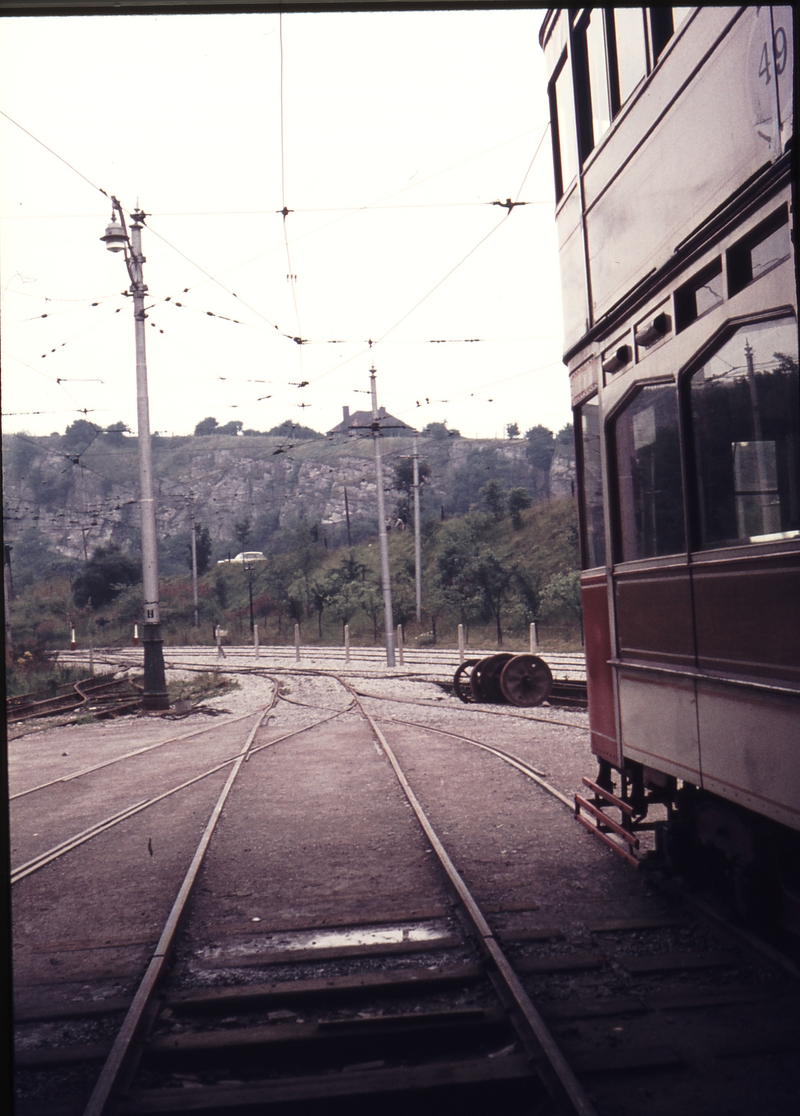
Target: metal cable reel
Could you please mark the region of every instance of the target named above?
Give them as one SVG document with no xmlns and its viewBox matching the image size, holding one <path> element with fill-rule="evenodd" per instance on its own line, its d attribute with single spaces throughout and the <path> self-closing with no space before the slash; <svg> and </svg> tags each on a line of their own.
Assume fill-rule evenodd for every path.
<svg viewBox="0 0 800 1116">
<path fill-rule="evenodd" d="M 464 703 L 506 703 L 521 707 L 537 706 L 547 699 L 551 691 L 553 682 L 551 671 L 544 660 L 532 654 L 515 654 L 504 652 L 478 659 L 468 659 L 459 665 L 454 676 L 454 692 Z"/>
</svg>

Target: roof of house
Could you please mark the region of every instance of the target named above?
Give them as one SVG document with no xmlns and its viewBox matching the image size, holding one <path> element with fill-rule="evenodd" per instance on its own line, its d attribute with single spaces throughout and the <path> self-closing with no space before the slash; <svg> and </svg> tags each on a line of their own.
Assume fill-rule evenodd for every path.
<svg viewBox="0 0 800 1116">
<path fill-rule="evenodd" d="M 360 410 L 350 413 L 349 407 L 343 406 L 343 420 L 326 433 L 330 434 L 347 433 L 351 431 L 371 431 L 373 419 L 371 410 Z M 378 410 L 378 416 L 381 430 L 386 432 L 401 431 L 413 431 L 413 427 L 388 413 L 382 405 Z"/>
</svg>

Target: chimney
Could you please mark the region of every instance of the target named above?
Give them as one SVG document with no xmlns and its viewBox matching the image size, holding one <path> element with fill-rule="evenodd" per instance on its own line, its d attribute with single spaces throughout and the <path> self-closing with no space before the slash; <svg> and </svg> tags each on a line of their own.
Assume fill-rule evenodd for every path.
<svg viewBox="0 0 800 1116">
<path fill-rule="evenodd" d="M 343 423 L 348 424 L 350 417 L 349 406 L 343 406 Z"/>
<path fill-rule="evenodd" d="M 380 406 L 379 409 L 379 417 L 383 418 L 386 417 L 386 410 L 385 406 Z"/>
</svg>

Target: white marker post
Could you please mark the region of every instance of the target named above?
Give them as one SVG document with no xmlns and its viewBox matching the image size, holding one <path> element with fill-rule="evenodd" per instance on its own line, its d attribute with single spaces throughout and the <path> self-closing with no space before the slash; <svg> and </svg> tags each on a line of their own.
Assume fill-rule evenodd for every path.
<svg viewBox="0 0 800 1116">
<path fill-rule="evenodd" d="M 254 637 L 254 654 L 256 659 L 260 658 L 259 657 L 259 642 L 258 623 L 254 624 L 254 629 L 253 633 Z"/>
<path fill-rule="evenodd" d="M 532 622 L 530 625 L 530 654 L 536 654 L 539 650 L 537 627 L 536 622 Z"/>
<path fill-rule="evenodd" d="M 344 638 L 345 660 L 346 664 L 350 662 L 350 637 L 349 624 L 344 624 Z"/>
<path fill-rule="evenodd" d="M 459 662 L 463 663 L 465 658 L 464 637 L 464 629 L 463 624 L 459 623 L 458 628 L 458 640 Z"/>
<path fill-rule="evenodd" d="M 296 661 L 300 661 L 301 656 L 300 653 L 300 628 L 299 624 L 295 623 L 294 628 L 295 656 Z"/>
<path fill-rule="evenodd" d="M 398 664 L 402 666 L 404 665 L 404 652 L 403 633 L 402 624 L 397 624 L 397 644 Z"/>
</svg>

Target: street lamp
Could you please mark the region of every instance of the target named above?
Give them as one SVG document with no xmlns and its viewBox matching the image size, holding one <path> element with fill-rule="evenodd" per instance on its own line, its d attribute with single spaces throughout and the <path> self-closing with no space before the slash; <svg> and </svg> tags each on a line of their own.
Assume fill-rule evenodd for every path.
<svg viewBox="0 0 800 1116">
<path fill-rule="evenodd" d="M 161 710 L 169 708 L 169 698 L 166 685 L 160 617 L 157 558 L 156 526 L 145 346 L 145 324 L 144 296 L 147 290 L 143 280 L 142 265 L 145 261 L 141 249 L 141 230 L 146 214 L 137 208 L 131 215 L 132 221 L 129 237 L 122 207 L 116 198 L 112 197 L 112 215 L 102 240 L 110 252 L 123 252 L 130 280 L 130 292 L 133 298 L 135 335 L 137 399 L 137 435 L 139 458 L 144 612 L 143 621 L 144 677 L 143 709 L 148 710 Z"/>
</svg>

